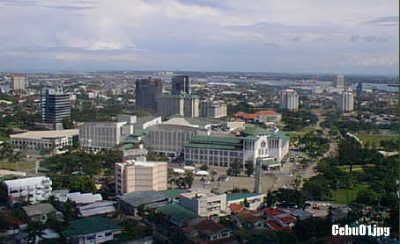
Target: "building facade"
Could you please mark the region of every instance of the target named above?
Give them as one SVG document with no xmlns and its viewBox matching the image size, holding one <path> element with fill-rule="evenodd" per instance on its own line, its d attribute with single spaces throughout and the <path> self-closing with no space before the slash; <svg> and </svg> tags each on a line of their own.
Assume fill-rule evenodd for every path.
<svg viewBox="0 0 400 244">
<path fill-rule="evenodd" d="M 52 182 L 50 178 L 41 176 L 39 177 L 33 177 L 16 179 L 12 180 L 8 180 L 4 181 L 9 202 L 13 204 L 17 202 L 29 202 L 30 204 L 34 204 L 38 202 L 47 200 L 51 196 L 52 188 Z"/>
<path fill-rule="evenodd" d="M 227 105 L 222 101 L 211 101 L 205 100 L 201 102 L 200 107 L 200 115 L 201 117 L 212 118 L 219 118 L 226 117 L 227 115 Z"/>
<path fill-rule="evenodd" d="M 136 88 L 135 92 L 136 98 L 136 106 L 140 109 L 151 112 L 155 112 L 157 108 L 157 101 L 158 97 L 162 94 L 162 83 L 160 79 L 153 79 L 149 77 L 148 79 L 140 79 L 136 80 Z"/>
<path fill-rule="evenodd" d="M 209 166 L 224 167 L 230 167 L 230 164 L 237 161 L 241 163 L 244 169 L 246 163 L 251 162 L 255 167 L 257 158 L 265 158 L 272 159 L 278 162 L 280 162 L 289 151 L 289 142 L 288 138 L 282 135 L 272 133 L 269 135 L 249 136 L 241 137 L 215 136 L 196 136 L 191 139 L 189 143 L 184 146 L 184 158 L 185 162 L 200 164 L 205 164 Z"/>
<path fill-rule="evenodd" d="M 62 124 L 65 119 L 70 119 L 71 113 L 71 106 L 68 94 L 64 94 L 62 87 L 58 87 L 53 89 L 46 88 L 42 89 L 41 98 L 41 114 L 43 123 L 51 124 L 54 129 L 62 129 Z"/>
<path fill-rule="evenodd" d="M 345 87 L 345 80 L 343 75 L 337 75 L 336 78 L 335 83 L 335 87 L 340 90 L 343 90 Z"/>
<path fill-rule="evenodd" d="M 171 83 L 171 94 L 174 95 L 187 94 L 191 94 L 191 84 L 189 76 L 183 75 L 173 76 Z"/>
<path fill-rule="evenodd" d="M 79 141 L 79 129 L 69 129 L 67 130 L 40 131 L 32 131 L 16 134 L 10 135 L 10 140 L 11 144 L 20 149 L 46 150 L 60 150 L 68 146 L 72 146 Z"/>
<path fill-rule="evenodd" d="M 144 142 L 145 148 L 155 152 L 161 153 L 178 155 L 182 152 L 185 145 L 189 142 L 192 137 L 196 135 L 207 134 L 207 130 L 194 125 L 186 124 L 164 124 L 166 123 L 148 127 L 144 138 Z"/>
<path fill-rule="evenodd" d="M 338 100 L 338 109 L 342 112 L 350 112 L 354 110 L 354 95 L 352 91 L 344 91 L 339 95 Z"/>
<path fill-rule="evenodd" d="M 79 127 L 79 138 L 80 146 L 86 150 L 92 151 L 96 151 L 104 149 L 111 149 L 116 146 L 120 144 L 127 135 L 125 132 L 128 131 L 124 127 L 128 122 L 88 122 Z"/>
<path fill-rule="evenodd" d="M 196 214 L 201 217 L 218 216 L 227 214 L 227 198 L 226 194 L 215 194 L 210 192 L 204 191 L 192 191 L 192 192 L 180 194 L 180 205 L 188 209 Z"/>
<path fill-rule="evenodd" d="M 281 99 L 281 108 L 285 110 L 292 111 L 297 111 L 299 107 L 299 96 L 297 92 L 293 89 L 288 89 L 281 91 L 281 95 L 280 93 Z"/>
<path fill-rule="evenodd" d="M 162 191 L 167 190 L 167 162 L 134 161 L 133 160 L 115 164 L 115 179 L 116 193 L 120 195 L 131 192 L 140 191 Z"/>
<path fill-rule="evenodd" d="M 19 75 L 15 75 L 11 77 L 11 81 L 10 88 L 14 94 L 18 95 L 25 94 L 26 92 L 26 85 L 25 76 Z"/>
<path fill-rule="evenodd" d="M 186 117 L 199 117 L 199 99 L 197 96 L 187 95 L 163 95 L 158 98 L 157 107 L 157 113 L 163 116 L 166 117 L 173 115 L 178 115 Z"/>
</svg>

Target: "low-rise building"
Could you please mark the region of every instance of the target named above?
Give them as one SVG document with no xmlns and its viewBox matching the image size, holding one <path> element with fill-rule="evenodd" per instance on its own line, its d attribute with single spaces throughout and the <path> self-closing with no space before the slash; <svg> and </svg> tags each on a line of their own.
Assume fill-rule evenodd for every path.
<svg viewBox="0 0 400 244">
<path fill-rule="evenodd" d="M 47 203 L 39 203 L 32 205 L 24 206 L 23 209 L 26 215 L 30 221 L 46 223 L 48 219 L 52 217 L 58 219 L 58 220 L 62 220 L 62 213 L 57 211 L 51 204 Z"/>
<path fill-rule="evenodd" d="M 120 144 L 129 133 L 124 126 L 126 126 L 127 122 L 86 122 L 80 127 L 79 132 L 79 138 L 80 146 L 86 150 L 91 151 L 98 151 L 104 149 L 111 149 L 116 146 Z"/>
<path fill-rule="evenodd" d="M 204 135 L 208 133 L 208 129 L 206 127 L 191 123 L 183 118 L 174 118 L 160 124 L 146 128 L 146 135 L 144 138 L 144 142 L 145 148 L 155 152 L 161 153 L 178 155 L 182 152 L 184 147 L 190 140 L 193 136 L 198 135 Z"/>
<path fill-rule="evenodd" d="M 22 149 L 45 150 L 60 150 L 66 147 L 71 146 L 78 142 L 79 134 L 79 129 L 68 129 L 66 130 L 62 130 L 40 131 L 30 131 L 22 133 L 10 135 L 10 140 L 11 144 L 18 148 Z"/>
<path fill-rule="evenodd" d="M 9 180 L 4 181 L 4 185 L 5 185 L 8 198 L 11 204 L 18 202 L 28 202 L 34 204 L 41 201 L 48 200 L 51 194 L 52 188 L 52 182 L 50 178 L 42 176 L 38 177 L 32 177 Z"/>
<path fill-rule="evenodd" d="M 257 210 L 261 205 L 264 201 L 264 199 L 266 196 L 266 194 L 248 193 L 230 193 L 232 194 L 227 194 L 227 205 L 229 206 L 233 204 L 239 204 L 244 206 L 246 201 L 248 205 L 249 206 L 245 206 L 247 209 L 252 210 Z"/>
<path fill-rule="evenodd" d="M 206 191 L 191 191 L 193 192 L 183 193 L 180 196 L 180 205 L 188 209 L 193 212 L 199 216 L 204 217 L 215 216 L 226 215 L 227 213 L 226 194 L 216 194 Z"/>
<path fill-rule="evenodd" d="M 110 219 L 102 217 L 96 216 L 76 220 L 72 221 L 68 227 L 63 231 L 63 235 L 65 236 L 67 243 L 91 244 L 96 243 L 103 243 L 114 239 L 115 235 L 120 234 L 122 229 Z"/>
<path fill-rule="evenodd" d="M 123 194 L 131 192 L 140 191 L 162 191 L 167 189 L 167 162 L 141 161 L 135 161 L 131 160 L 115 164 L 115 185 L 117 194 Z"/>
<path fill-rule="evenodd" d="M 104 200 L 102 201 L 96 201 L 96 202 L 80 206 L 78 206 L 78 210 L 80 218 L 81 217 L 88 217 L 98 215 L 112 214 L 117 210 L 114 206 L 116 202 L 114 201 L 110 201 Z"/>
<path fill-rule="evenodd" d="M 137 215 L 138 209 L 139 207 L 147 208 L 156 208 L 167 205 L 169 200 L 168 196 L 164 192 L 147 191 L 142 192 L 133 192 L 127 193 L 121 196 L 118 196 L 118 206 L 121 211 L 128 215 Z"/>
<path fill-rule="evenodd" d="M 272 122 L 276 123 L 280 122 L 281 118 L 282 118 L 281 114 L 271 110 L 266 110 L 264 111 L 258 111 L 254 113 L 238 112 L 235 115 L 236 118 L 242 120 L 246 122 L 255 123 L 261 123 Z"/>
<path fill-rule="evenodd" d="M 203 220 L 200 222 L 183 228 L 183 232 L 185 233 L 186 237 L 194 243 L 214 242 L 223 241 L 227 241 L 233 236 L 233 231 L 221 224 L 211 220 Z"/>
<path fill-rule="evenodd" d="M 209 166 L 230 167 L 231 162 L 239 161 L 244 169 L 246 162 L 251 162 L 256 166 L 257 159 L 264 158 L 272 159 L 280 164 L 280 162 L 289 151 L 289 138 L 278 132 L 251 130 L 246 129 L 243 137 L 223 136 L 194 136 L 184 148 L 184 158 L 185 162 L 200 164 L 205 164 Z M 270 160 L 265 162 L 270 162 Z"/>
</svg>

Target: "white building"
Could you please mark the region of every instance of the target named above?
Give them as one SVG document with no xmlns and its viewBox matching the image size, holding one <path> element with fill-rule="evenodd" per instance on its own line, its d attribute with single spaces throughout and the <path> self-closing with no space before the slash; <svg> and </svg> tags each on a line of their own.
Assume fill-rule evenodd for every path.
<svg viewBox="0 0 400 244">
<path fill-rule="evenodd" d="M 87 150 L 92 151 L 96 151 L 104 149 L 111 149 L 116 146 L 120 144 L 128 134 L 125 134 L 126 128 L 125 126 L 128 122 L 87 122 L 82 125 L 79 130 L 79 140 L 81 147 Z"/>
<path fill-rule="evenodd" d="M 12 180 L 8 180 L 4 181 L 7 193 L 8 198 L 11 203 L 22 202 L 29 202 L 30 204 L 34 204 L 38 202 L 47 200 L 50 196 L 52 191 L 52 182 L 50 178 L 41 176 L 39 177 L 33 177 L 16 179 Z"/>
<path fill-rule="evenodd" d="M 126 193 L 138 191 L 160 191 L 167 190 L 167 162 L 136 161 L 132 160 L 115 164 L 115 179 L 116 193 L 121 195 Z"/>
<path fill-rule="evenodd" d="M 166 117 L 173 115 L 178 115 L 186 117 L 199 117 L 199 99 L 197 96 L 187 95 L 163 95 L 158 98 L 157 105 L 157 113 L 163 116 Z"/>
<path fill-rule="evenodd" d="M 297 111 L 299 106 L 299 96 L 297 92 L 293 89 L 288 89 L 281 91 L 281 95 L 280 93 L 281 99 L 281 108 L 286 110 L 293 111 Z"/>
<path fill-rule="evenodd" d="M 14 94 L 20 94 L 25 93 L 26 85 L 25 81 L 25 77 L 20 75 L 15 75 L 11 77 L 11 82 L 10 87 Z"/>
<path fill-rule="evenodd" d="M 247 162 L 251 162 L 255 167 L 257 159 L 264 158 L 272 159 L 278 163 L 275 165 L 280 165 L 280 162 L 289 151 L 289 139 L 284 135 L 280 133 L 269 133 L 271 134 L 249 135 L 244 137 L 220 136 L 196 136 L 191 139 L 189 143 L 185 145 L 184 152 L 184 158 L 185 162 L 200 164 L 205 164 L 210 166 L 223 167 L 229 167 L 232 162 L 238 161 L 242 164 L 244 169 Z M 271 163 L 269 159 L 268 164 Z"/>
<path fill-rule="evenodd" d="M 144 142 L 145 148 L 155 152 L 178 155 L 183 151 L 184 145 L 188 143 L 193 136 L 198 135 L 203 135 L 207 134 L 209 130 L 205 126 L 201 126 L 194 124 L 192 124 L 183 118 L 173 118 L 161 124 L 153 126 L 147 128 L 145 137 L 144 138 Z"/>
<path fill-rule="evenodd" d="M 354 110 L 354 95 L 352 91 L 344 91 L 339 95 L 337 105 L 338 105 L 338 109 L 342 112 L 350 112 Z"/>
<path fill-rule="evenodd" d="M 227 197 L 225 193 L 219 195 L 206 191 L 192 191 L 192 192 L 180 194 L 180 205 L 186 208 L 195 213 L 200 217 L 219 216 L 227 214 Z"/>
<path fill-rule="evenodd" d="M 201 117 L 214 118 L 219 118 L 226 117 L 227 115 L 227 105 L 222 101 L 211 101 L 205 100 L 201 102 L 200 107 L 200 115 Z"/>
<path fill-rule="evenodd" d="M 62 130 L 40 131 L 30 131 L 22 133 L 10 135 L 10 140 L 11 144 L 18 148 L 22 149 L 45 150 L 60 150 L 66 147 L 71 146 L 78 141 L 79 135 L 79 129 L 69 129 L 67 130 Z"/>
<path fill-rule="evenodd" d="M 335 86 L 337 89 L 342 90 L 345 88 L 345 80 L 343 75 L 337 75 L 336 77 Z"/>
</svg>

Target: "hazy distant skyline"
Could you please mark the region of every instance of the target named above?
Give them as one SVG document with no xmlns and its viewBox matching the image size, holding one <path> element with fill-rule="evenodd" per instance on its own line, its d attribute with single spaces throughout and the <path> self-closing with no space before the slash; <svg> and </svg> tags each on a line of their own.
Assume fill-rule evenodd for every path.
<svg viewBox="0 0 400 244">
<path fill-rule="evenodd" d="M 21 0 L 0 0 L 0 71 L 23 72 L 48 71 L 140 70 L 244 71 L 252 72 L 329 73 L 382 74 L 389 75 L 398 74 L 399 64 L 399 1 L 387 0 L 293 0 L 289 1 L 273 0 L 222 0 L 216 1 L 202 0 Z"/>
</svg>

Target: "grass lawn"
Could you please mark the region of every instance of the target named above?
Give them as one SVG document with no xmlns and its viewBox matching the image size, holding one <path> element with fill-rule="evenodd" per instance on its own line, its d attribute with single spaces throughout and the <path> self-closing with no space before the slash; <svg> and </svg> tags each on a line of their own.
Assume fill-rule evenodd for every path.
<svg viewBox="0 0 400 244">
<path fill-rule="evenodd" d="M 358 192 L 364 189 L 368 189 L 368 185 L 363 184 L 359 184 L 354 186 L 350 189 L 342 189 L 336 190 L 333 194 L 334 200 L 336 203 L 343 204 L 348 204 L 354 200 L 356 199 Z"/>
<path fill-rule="evenodd" d="M 35 168 L 35 163 L 33 162 L 17 162 L 19 163 L 12 162 L 8 162 L 0 161 L 0 169 L 13 170 L 17 171 L 30 172 L 34 172 Z"/>
<path fill-rule="evenodd" d="M 364 144 L 368 143 L 372 144 L 374 143 L 378 144 L 383 141 L 389 141 L 394 139 L 398 136 L 396 135 L 392 135 L 374 134 L 370 134 L 365 132 L 361 132 L 356 134 L 359 138 Z"/>
<path fill-rule="evenodd" d="M 375 167 L 375 165 L 373 164 L 368 164 L 364 165 L 353 165 L 353 167 L 352 171 L 355 172 L 364 172 L 364 167 Z M 351 172 L 350 171 L 350 166 L 348 165 L 342 165 L 338 166 L 339 169 L 347 173 Z"/>
</svg>

